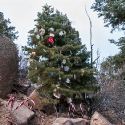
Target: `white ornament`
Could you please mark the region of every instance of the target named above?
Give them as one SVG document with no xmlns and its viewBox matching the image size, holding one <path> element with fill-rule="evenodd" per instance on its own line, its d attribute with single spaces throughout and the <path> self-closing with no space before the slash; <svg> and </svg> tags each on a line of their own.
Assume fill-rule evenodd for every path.
<svg viewBox="0 0 125 125">
<path fill-rule="evenodd" d="M 54 31 L 54 28 L 50 28 L 49 27 L 50 31 Z"/>
<path fill-rule="evenodd" d="M 54 91 L 58 91 L 55 89 L 54 90 L 53 96 L 57 98 L 58 99 L 59 99 L 61 95 L 58 93 Z"/>
<path fill-rule="evenodd" d="M 70 53 L 72 56 L 72 51 L 70 49 Z"/>
<path fill-rule="evenodd" d="M 66 83 L 70 83 L 70 79 L 68 77 L 66 80 Z"/>
<path fill-rule="evenodd" d="M 61 77 L 59 75 L 59 80 L 61 80 Z"/>
<path fill-rule="evenodd" d="M 45 29 L 41 28 L 39 31 L 39 33 L 41 36 L 45 34 Z"/>
<path fill-rule="evenodd" d="M 74 79 L 76 79 L 76 75 L 74 73 Z"/>
<path fill-rule="evenodd" d="M 47 50 L 43 49 L 44 52 L 47 52 L 45 51 Z"/>
<path fill-rule="evenodd" d="M 40 39 L 40 35 L 38 33 L 36 36 L 37 39 Z"/>
<path fill-rule="evenodd" d="M 61 37 L 63 35 L 63 31 L 60 31 L 59 34 Z"/>
<path fill-rule="evenodd" d="M 62 62 L 64 64 L 66 64 L 66 60 L 64 58 Z"/>
<path fill-rule="evenodd" d="M 50 36 L 54 37 L 54 34 L 52 33 L 50 33 Z"/>
<path fill-rule="evenodd" d="M 64 71 L 69 71 L 69 66 L 64 66 Z"/>
<path fill-rule="evenodd" d="M 30 62 L 28 60 L 27 64 L 28 68 L 30 66 Z"/>
<path fill-rule="evenodd" d="M 39 62 L 48 60 L 48 58 L 41 56 L 39 56 Z"/>
<path fill-rule="evenodd" d="M 67 98 L 67 103 L 71 103 L 72 101 L 72 99 L 71 98 Z"/>
<path fill-rule="evenodd" d="M 34 33 L 37 33 L 38 32 L 38 28 L 36 27 L 35 26 Z"/>
</svg>

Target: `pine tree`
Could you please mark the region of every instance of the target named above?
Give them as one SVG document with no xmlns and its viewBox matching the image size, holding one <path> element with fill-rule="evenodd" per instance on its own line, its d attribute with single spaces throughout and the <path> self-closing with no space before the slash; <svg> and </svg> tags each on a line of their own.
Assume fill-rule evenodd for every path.
<svg viewBox="0 0 125 125">
<path fill-rule="evenodd" d="M 116 30 L 125 32 L 125 5 L 124 7 L 125 3 L 125 0 L 96 0 L 93 4 L 91 8 L 98 13 L 98 17 L 103 17 L 104 23 L 105 23 L 105 27 L 109 27 L 110 26 L 112 28 L 111 33 Z M 119 51 L 120 49 L 119 53 L 112 57 L 113 61 L 112 60 L 112 65 L 115 65 L 115 69 L 117 69 L 123 67 L 123 66 L 125 62 L 125 57 L 124 59 L 125 51 L 125 37 L 122 37 L 117 40 L 117 41 L 113 39 L 109 39 L 110 43 L 114 43 L 117 47 L 118 45 Z"/>
<path fill-rule="evenodd" d="M 48 97 L 52 98 L 54 96 L 58 98 L 61 95 L 65 95 L 66 97 L 70 97 L 72 98 L 74 94 L 75 96 L 73 97 L 81 97 L 83 93 L 91 93 L 96 90 L 97 87 L 96 87 L 94 83 L 92 83 L 92 79 L 94 78 L 94 70 L 89 62 L 90 54 L 85 45 L 83 45 L 79 36 L 79 32 L 74 29 L 76 28 L 72 28 L 71 23 L 68 18 L 66 14 L 65 15 L 58 11 L 57 9 L 55 13 L 54 12 L 54 8 L 50 7 L 52 6 L 45 5 L 44 4 L 43 9 L 42 13 L 38 12 L 37 16 L 39 18 L 35 19 L 36 25 L 35 23 L 35 28 L 29 31 L 28 41 L 28 45 L 23 47 L 25 54 L 30 54 L 30 59 L 29 73 L 28 77 L 35 83 L 43 85 L 41 94 L 42 96 L 47 98 Z"/>
<path fill-rule="evenodd" d="M 105 23 L 105 27 L 107 27 L 111 26 L 112 28 L 111 32 L 112 32 L 117 29 L 120 30 L 125 30 L 125 8 L 124 3 L 125 5 L 125 0 L 96 0 L 93 4 L 91 8 L 95 11 L 98 12 L 98 17 L 103 17 L 104 23 Z"/>
<path fill-rule="evenodd" d="M 15 27 L 9 25 L 11 24 L 10 19 L 4 19 L 4 15 L 1 11 L 0 13 L 0 33 L 3 34 L 9 38 L 13 41 L 17 39 L 19 37 L 17 36 L 18 32 L 16 30 L 15 32 Z"/>
</svg>

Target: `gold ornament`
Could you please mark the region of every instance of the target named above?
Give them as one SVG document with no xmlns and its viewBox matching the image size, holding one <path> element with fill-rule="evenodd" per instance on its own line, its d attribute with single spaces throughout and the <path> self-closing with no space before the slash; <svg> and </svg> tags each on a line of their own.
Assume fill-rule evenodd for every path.
<svg viewBox="0 0 125 125">
<path fill-rule="evenodd" d="M 81 69 L 81 76 L 85 75 L 84 74 L 84 69 Z"/>
</svg>

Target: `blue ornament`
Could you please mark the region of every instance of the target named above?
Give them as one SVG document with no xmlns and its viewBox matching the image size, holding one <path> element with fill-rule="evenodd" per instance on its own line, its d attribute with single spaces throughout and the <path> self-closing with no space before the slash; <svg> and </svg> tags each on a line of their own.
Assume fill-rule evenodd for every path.
<svg viewBox="0 0 125 125">
<path fill-rule="evenodd" d="M 52 72 L 51 71 L 50 76 L 54 76 L 54 73 Z"/>
<path fill-rule="evenodd" d="M 59 60 L 60 59 L 56 59 L 57 64 Z"/>
<path fill-rule="evenodd" d="M 25 51 L 23 52 L 25 56 L 26 55 L 28 54 L 28 51 Z"/>
</svg>

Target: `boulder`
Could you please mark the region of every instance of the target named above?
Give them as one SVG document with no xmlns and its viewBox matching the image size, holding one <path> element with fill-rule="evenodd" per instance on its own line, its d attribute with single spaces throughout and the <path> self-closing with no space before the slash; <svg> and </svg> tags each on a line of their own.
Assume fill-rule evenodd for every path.
<svg viewBox="0 0 125 125">
<path fill-rule="evenodd" d="M 74 124 L 75 125 L 90 125 L 90 124 L 89 120 L 87 120 L 80 118 L 75 118 L 77 119 L 72 119 L 72 121 Z"/>
<path fill-rule="evenodd" d="M 114 125 L 112 124 L 104 117 L 102 115 L 96 111 L 95 111 L 91 119 L 90 124 L 91 125 Z"/>
<path fill-rule="evenodd" d="M 43 105 L 42 107 L 40 96 L 38 91 L 37 90 L 36 88 L 29 96 L 35 103 L 35 109 L 42 110 L 43 109 Z"/>
<path fill-rule="evenodd" d="M 72 121 L 70 120 L 72 119 L 66 118 L 57 118 L 53 123 L 52 125 L 74 125 Z"/>
<path fill-rule="evenodd" d="M 34 112 L 32 111 L 24 105 L 23 105 L 16 110 L 15 110 L 18 105 L 19 107 L 19 104 L 23 101 L 15 101 L 12 110 L 11 108 L 11 104 L 10 104 L 7 106 L 6 107 L 7 101 L 6 101 L 1 102 L 5 105 L 5 109 L 6 108 L 11 112 L 15 119 L 16 124 L 19 125 L 28 125 L 28 120 L 29 122 L 31 118 L 32 119 L 34 115 Z"/>
<path fill-rule="evenodd" d="M 13 42 L 8 38 L 1 34 L 0 35 L 0 98 L 6 98 L 7 94 L 11 93 L 14 80 L 17 74 L 18 70 L 18 53 L 17 48 L 15 43 Z"/>
<path fill-rule="evenodd" d="M 52 125 L 90 125 L 90 122 L 87 120 L 80 118 L 73 119 L 69 118 L 57 118 L 53 123 Z"/>
<path fill-rule="evenodd" d="M 32 86 L 27 89 L 27 94 L 26 92 L 27 96 L 31 96 L 29 95 L 36 89 L 34 88 L 36 87 Z"/>
</svg>

